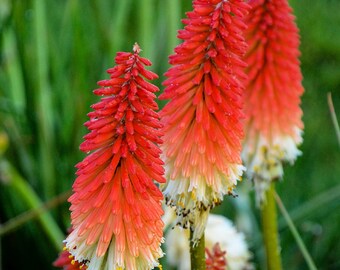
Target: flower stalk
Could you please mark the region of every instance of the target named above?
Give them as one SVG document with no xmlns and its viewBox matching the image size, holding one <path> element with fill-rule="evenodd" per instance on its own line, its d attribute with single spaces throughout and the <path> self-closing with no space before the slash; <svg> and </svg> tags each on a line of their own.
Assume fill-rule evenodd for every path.
<svg viewBox="0 0 340 270">
<path fill-rule="evenodd" d="M 265 248 L 266 252 L 266 256 L 267 268 L 269 270 L 281 270 L 282 268 L 279 239 L 278 235 L 277 214 L 275 201 L 274 197 L 275 191 L 275 184 L 273 181 L 265 194 L 266 199 L 266 203 L 263 203 L 261 208 L 262 228 Z"/>
<path fill-rule="evenodd" d="M 206 268 L 205 248 L 205 237 L 203 232 L 201 239 L 196 243 L 198 244 L 194 244 L 194 235 L 192 231 L 190 231 L 190 253 L 191 265 L 191 269 L 196 270 L 205 270 Z"/>
</svg>

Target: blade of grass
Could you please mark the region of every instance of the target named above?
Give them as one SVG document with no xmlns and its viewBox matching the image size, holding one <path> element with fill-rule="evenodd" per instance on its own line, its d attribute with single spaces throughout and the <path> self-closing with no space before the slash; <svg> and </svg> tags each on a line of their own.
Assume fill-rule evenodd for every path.
<svg viewBox="0 0 340 270">
<path fill-rule="evenodd" d="M 60 16 L 61 20 L 55 20 L 51 21 L 50 26 L 51 28 L 56 29 L 60 28 L 59 35 L 49 35 L 49 47 L 50 61 L 49 63 L 51 71 L 51 83 L 55 92 L 57 92 L 54 99 L 54 103 L 58 108 L 58 114 L 54 114 L 54 119 L 56 127 L 58 131 L 58 140 L 56 143 L 59 149 L 69 149 L 70 145 L 64 146 L 68 142 L 72 142 L 70 134 L 74 134 L 73 129 L 75 128 L 74 121 L 77 107 L 74 104 L 74 95 L 71 87 L 72 77 L 70 73 L 70 63 L 73 37 L 72 32 L 73 25 L 72 20 L 72 5 L 75 5 L 75 1 L 67 1 L 64 6 L 60 5 L 55 8 L 63 11 Z"/>
<path fill-rule="evenodd" d="M 334 107 L 332 99 L 331 93 L 328 93 L 327 96 L 328 103 L 331 115 L 332 120 L 335 130 L 339 145 L 340 147 L 340 131 L 339 122 L 338 122 Z"/>
<path fill-rule="evenodd" d="M 11 164 L 5 160 L 2 160 L 0 164 L 1 166 L 1 181 L 7 184 L 12 190 L 11 194 L 17 198 L 23 200 L 28 207 L 32 209 L 36 209 L 40 207 L 42 203 L 40 199 L 36 193 L 28 183 L 21 176 Z M 43 230 L 50 240 L 56 251 L 59 251 L 62 245 L 62 241 L 65 237 L 49 212 L 46 212 L 38 216 L 38 220 Z"/>
<path fill-rule="evenodd" d="M 335 202 L 339 200 L 340 196 L 340 185 L 337 185 L 313 198 L 310 200 L 302 204 L 298 207 L 297 208 L 290 211 L 290 218 L 294 221 L 299 220 L 312 214 L 315 214 L 318 209 L 325 209 L 326 205 L 331 205 Z M 283 221 L 285 220 L 281 220 L 280 219 L 279 224 L 280 229 L 286 228 L 284 227 L 288 225 L 288 224 Z"/>
<path fill-rule="evenodd" d="M 151 45 L 151 51 L 152 55 L 148 56 L 153 63 L 152 70 L 158 74 L 160 78 L 156 81 L 159 86 L 164 79 L 164 72 L 169 68 L 168 59 L 168 55 L 167 51 L 168 47 L 168 42 L 170 38 L 168 34 L 168 28 L 167 24 L 168 16 L 164 16 L 162 12 L 168 8 L 166 1 L 159 1 L 156 12 L 155 13 L 159 15 L 155 17 L 154 30 L 153 28 L 154 34 L 153 39 Z M 161 100 L 157 100 L 158 103 Z"/>
<path fill-rule="evenodd" d="M 180 1 L 178 0 L 166 0 L 167 9 L 167 19 L 168 31 L 167 35 L 169 38 L 168 37 L 167 48 L 167 55 L 172 54 L 174 49 L 179 42 L 178 38 L 177 37 L 177 32 L 181 27 L 181 8 Z"/>
<path fill-rule="evenodd" d="M 63 115 L 66 119 L 71 107 L 73 110 L 73 118 L 70 123 L 71 127 L 71 133 L 65 135 L 65 137 L 72 137 L 73 146 L 78 148 L 79 140 L 83 134 L 84 130 L 78 127 L 84 122 L 84 117 L 86 114 L 88 101 L 91 96 L 89 82 L 93 83 L 96 80 L 92 79 L 98 70 L 93 56 L 97 50 L 96 41 L 100 37 L 92 38 L 98 34 L 90 26 L 92 17 L 87 16 L 88 7 L 83 6 L 83 1 L 76 0 L 69 3 L 72 3 L 68 6 L 71 17 L 69 22 L 71 39 L 69 50 L 64 52 L 63 64 L 68 66 L 69 73 L 66 78 L 65 83 L 66 83 L 65 87 L 69 92 L 71 102 L 64 102 L 61 96 L 59 95 L 61 107 L 62 107 Z M 65 76 L 65 72 L 61 70 L 60 76 Z M 75 59 L 75 61 L 69 61 L 69 59 Z"/>
<path fill-rule="evenodd" d="M 5 128 L 12 139 L 12 146 L 18 154 L 19 162 L 18 162 L 29 180 L 33 179 L 33 169 L 32 162 L 27 144 L 24 143 L 23 136 L 23 128 L 27 123 L 27 118 L 24 114 L 26 106 L 26 92 L 23 75 L 23 69 L 20 62 L 17 45 L 18 45 L 16 36 L 13 27 L 7 27 L 3 33 L 3 50 L 4 64 L 3 68 L 5 77 L 1 79 L 1 85 L 7 85 L 4 89 L 4 100 L 9 101 L 9 105 L 7 109 L 3 106 L 0 108 L 6 113 L 0 114 L 2 127 Z"/>
<path fill-rule="evenodd" d="M 104 52 L 109 51 L 110 45 L 110 40 L 108 35 L 107 34 L 107 30 L 106 23 L 103 19 L 105 11 L 101 9 L 100 2 L 98 1 L 92 1 L 90 2 L 94 17 L 94 21 L 96 24 L 96 29 L 100 32 L 101 42 L 98 44 L 102 47 L 97 49 L 99 49 Z"/>
<path fill-rule="evenodd" d="M 15 110 L 15 114 L 22 114 L 25 108 L 25 91 L 22 72 L 19 60 L 18 58 L 17 43 L 15 35 L 13 28 L 8 28 L 3 34 L 3 54 L 6 60 L 6 64 L 5 68 L 7 76 L 9 82 L 9 86 L 5 87 L 9 90 L 9 95 L 11 102 L 11 104 Z"/>
<path fill-rule="evenodd" d="M 177 0 L 166 0 L 164 1 L 159 1 L 157 9 L 157 16 L 155 16 L 155 20 L 153 32 L 154 32 L 153 39 L 151 45 L 151 59 L 153 63 L 152 70 L 159 74 L 159 78 L 156 84 L 161 85 L 162 81 L 165 79 L 164 74 L 170 66 L 168 62 L 168 56 L 174 52 L 174 49 L 179 42 L 179 39 L 177 39 L 177 32 L 181 27 L 181 2 Z M 156 100 L 161 109 L 167 101 L 162 100 Z M 168 11 L 164 17 L 164 10 Z"/>
<path fill-rule="evenodd" d="M 111 40 L 110 41 L 111 47 L 110 52 L 109 52 L 112 57 L 112 59 L 117 52 L 118 51 L 123 50 L 123 43 L 124 45 L 126 39 L 126 35 L 124 33 L 126 26 L 126 21 L 129 16 L 128 15 L 131 9 L 131 0 L 127 0 L 123 1 L 115 1 L 115 6 L 113 10 L 112 18 L 112 24 L 108 27 L 110 27 L 110 32 L 109 30 Z M 131 49 L 129 48 L 133 45 L 131 43 L 130 47 L 125 49 Z"/>
<path fill-rule="evenodd" d="M 36 89 L 36 98 L 35 103 L 38 120 L 37 121 L 39 136 L 39 159 L 41 175 L 41 182 L 44 192 L 45 198 L 53 197 L 55 195 L 56 185 L 56 180 L 53 162 L 54 144 L 54 137 L 52 112 L 51 91 L 48 79 L 48 61 L 47 26 L 45 1 L 35 0 L 34 5 L 35 17 L 34 21 L 35 33 L 35 44 L 37 60 L 36 66 L 37 64 L 38 85 Z"/>
<path fill-rule="evenodd" d="M 7 132 L 13 143 L 10 147 L 10 149 L 13 149 L 17 154 L 20 159 L 20 166 L 28 179 L 33 182 L 34 176 L 33 161 L 31 157 L 31 153 L 29 151 L 26 143 L 25 142 L 24 136 L 21 132 L 21 126 L 19 126 L 13 117 L 9 114 L 4 114 L 0 113 L 0 116 L 3 122 L 2 123 L 4 128 Z"/>
<path fill-rule="evenodd" d="M 29 221 L 38 217 L 46 212 L 62 203 L 66 202 L 69 197 L 72 193 L 71 191 L 67 191 L 57 196 L 38 207 L 27 211 L 11 219 L 5 223 L 1 224 L 0 229 L 0 237 L 16 230 L 21 226 L 22 226 Z"/>
<path fill-rule="evenodd" d="M 275 191 L 274 196 L 277 204 L 279 208 L 287 223 L 288 227 L 289 227 L 302 254 L 310 270 L 317 270 L 317 269 L 307 249 L 304 244 L 302 239 L 299 234 L 289 214 L 279 196 Z"/>
<path fill-rule="evenodd" d="M 151 50 L 154 32 L 154 27 L 153 20 L 154 16 L 153 12 L 154 8 L 155 5 L 154 0 L 145 0 L 143 1 L 138 1 L 138 6 L 137 10 L 139 11 L 138 16 L 138 39 L 137 41 L 140 46 L 144 52 L 144 56 L 150 58 L 152 62 L 154 60 L 153 55 L 155 54 Z"/>
<path fill-rule="evenodd" d="M 171 15 L 168 14 L 168 11 L 164 16 L 164 10 L 167 10 L 169 7 L 168 1 L 158 1 L 157 9 L 154 13 L 158 15 L 155 16 L 154 29 L 153 28 L 154 34 L 151 46 L 151 54 L 150 58 L 153 64 L 151 69 L 159 75 L 159 77 L 156 81 L 156 86 L 157 84 L 162 92 L 161 84 L 165 79 L 164 73 L 170 66 L 168 62 L 168 57 L 171 52 L 175 48 L 171 48 L 169 44 L 170 40 L 174 37 L 170 36 L 168 23 Z M 160 109 L 166 104 L 166 101 L 157 99 L 158 104 Z M 161 94 L 161 92 L 158 92 L 157 95 Z M 175 11 L 171 11 L 172 13 Z M 173 34 L 176 35 L 176 33 Z"/>
</svg>

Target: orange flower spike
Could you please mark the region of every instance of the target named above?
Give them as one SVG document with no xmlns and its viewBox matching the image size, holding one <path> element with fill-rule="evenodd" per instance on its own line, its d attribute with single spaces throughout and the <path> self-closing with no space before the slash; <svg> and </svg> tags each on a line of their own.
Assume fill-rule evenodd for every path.
<svg viewBox="0 0 340 270">
<path fill-rule="evenodd" d="M 302 79 L 299 60 L 299 35 L 292 11 L 287 0 L 252 0 L 248 2 L 252 7 L 251 11 L 247 18 L 248 29 L 246 36 L 249 45 L 249 49 L 245 59 L 248 65 L 247 72 L 249 78 L 245 93 L 246 130 L 246 137 L 244 143 L 243 157 L 249 173 L 254 180 L 259 202 L 263 200 L 264 192 L 269 185 L 270 181 L 281 178 L 283 174 L 282 163 L 287 161 L 293 163 L 300 152 L 297 147 L 302 141 L 301 137 L 303 126 L 301 119 L 302 111 L 300 107 L 301 97 L 304 90 L 301 83 Z"/>
<path fill-rule="evenodd" d="M 194 11 L 187 13 L 187 18 L 182 21 L 186 25 L 184 30 L 180 30 L 178 35 L 184 42 L 175 48 L 175 54 L 170 57 L 170 64 L 174 65 L 164 74 L 169 78 L 164 82 L 165 90 L 159 99 L 171 99 L 161 112 L 161 120 L 164 125 L 164 143 L 162 147 L 166 166 L 166 176 L 168 181 L 163 187 L 167 204 L 176 207 L 179 225 L 186 227 L 191 224 L 195 240 L 200 238 L 204 230 L 208 214 L 211 208 L 222 201 L 225 194 L 231 194 L 244 169 L 241 163 L 241 141 L 244 137 L 242 120 L 244 116 L 242 110 L 242 95 L 245 77 L 243 70 L 246 65 L 240 58 L 245 54 L 247 46 L 243 37 L 243 33 L 246 27 L 242 20 L 249 10 L 249 6 L 241 0 L 213 0 L 209 1 L 201 0 L 194 0 L 193 5 Z"/>
<path fill-rule="evenodd" d="M 101 100 L 92 106 L 93 110 L 88 115 L 91 119 L 84 124 L 91 132 L 84 137 L 85 141 L 80 145 L 80 149 L 89 154 L 84 160 L 76 165 L 77 169 L 77 177 L 73 186 L 74 194 L 69 198 L 73 230 L 65 241 L 67 248 L 79 263 L 85 263 L 89 270 L 114 269 L 150 269 L 158 265 L 158 258 L 163 255 L 160 245 L 163 240 L 162 236 L 163 224 L 161 217 L 163 213 L 161 202 L 164 197 L 153 181 L 165 183 L 163 163 L 160 157 L 160 150 L 156 144 L 162 144 L 159 117 L 155 111 L 158 107 L 154 100 L 157 87 L 145 81 L 143 77 L 150 80 L 157 78 L 156 74 L 145 69 L 145 65 L 150 66 L 152 62 L 139 56 L 140 48 L 136 43 L 132 53 L 120 52 L 115 59 L 117 66 L 108 70 L 111 79 L 99 81 L 100 88 L 93 91 L 97 95 L 102 96 Z"/>
</svg>

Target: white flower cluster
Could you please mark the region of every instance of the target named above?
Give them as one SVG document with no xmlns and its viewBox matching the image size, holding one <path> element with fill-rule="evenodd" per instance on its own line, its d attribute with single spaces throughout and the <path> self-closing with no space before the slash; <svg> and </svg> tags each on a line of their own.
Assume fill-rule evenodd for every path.
<svg viewBox="0 0 340 270">
<path fill-rule="evenodd" d="M 205 232 L 205 244 L 206 248 L 211 249 L 217 243 L 219 243 L 222 251 L 226 251 L 227 269 L 230 270 L 247 270 L 254 269 L 250 261 L 252 256 L 248 249 L 244 234 L 237 231 L 232 222 L 225 217 L 220 215 L 210 214 L 209 215 Z M 190 270 L 190 264 L 189 235 L 189 230 L 177 226 L 172 229 L 170 228 L 165 237 L 166 241 L 165 240 L 167 259 L 169 264 L 175 267 L 179 270 Z M 163 220 L 168 226 L 175 218 L 172 210 L 168 210 Z"/>
</svg>

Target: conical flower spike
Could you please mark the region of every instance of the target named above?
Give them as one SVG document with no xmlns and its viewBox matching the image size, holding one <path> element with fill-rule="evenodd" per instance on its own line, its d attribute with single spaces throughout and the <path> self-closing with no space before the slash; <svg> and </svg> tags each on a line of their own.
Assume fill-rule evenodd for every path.
<svg viewBox="0 0 340 270">
<path fill-rule="evenodd" d="M 194 232 L 193 236 L 194 240 L 199 239 L 203 232 L 210 209 L 221 202 L 224 194 L 233 194 L 233 190 L 241 176 L 244 168 L 241 164 L 241 142 L 243 138 L 242 111 L 242 94 L 244 86 L 245 75 L 243 71 L 246 65 L 240 58 L 245 54 L 247 46 L 243 37 L 243 33 L 246 27 L 241 19 L 247 14 L 249 6 L 241 0 L 214 0 L 210 1 L 200 0 L 194 0 L 193 5 L 194 11 L 187 13 L 187 18 L 182 21 L 186 25 L 184 30 L 180 30 L 178 37 L 185 41 L 175 48 L 175 54 L 170 57 L 171 68 L 164 74 L 169 78 L 163 83 L 166 87 L 160 99 L 171 99 L 161 112 L 161 120 L 164 125 L 164 142 L 163 147 L 167 182 L 163 189 L 168 205 L 175 206 L 178 217 L 178 224 L 184 227 L 190 226 Z"/>
<path fill-rule="evenodd" d="M 97 95 L 102 96 L 101 101 L 92 106 L 94 111 L 89 113 L 90 120 L 84 124 L 91 132 L 84 137 L 85 141 L 81 144 L 80 149 L 90 154 L 77 165 L 77 178 L 73 186 L 74 194 L 69 198 L 73 230 L 65 241 L 68 249 L 79 263 L 85 262 L 89 270 L 114 269 L 144 270 L 153 268 L 158 265 L 158 260 L 163 254 L 160 248 L 162 237 L 163 223 L 161 219 L 163 212 L 161 205 L 163 195 L 153 181 L 165 183 L 163 164 L 159 156 L 161 151 L 156 145 L 162 142 L 160 138 L 162 133 L 158 130 L 161 126 L 158 115 L 155 111 L 158 107 L 154 100 L 157 87 L 145 81 L 143 77 L 151 80 L 157 78 L 157 75 L 145 69 L 144 65 L 150 66 L 152 62 L 139 56 L 140 48 L 136 43 L 132 53 L 120 52 L 115 59 L 117 66 L 108 70 L 111 79 L 98 82 L 101 87 L 93 92 Z"/>
<path fill-rule="evenodd" d="M 287 0 L 253 0 L 248 3 L 253 7 L 247 18 L 248 28 L 246 37 L 249 44 L 249 48 L 246 58 L 248 66 L 247 71 L 249 79 L 245 94 L 246 130 L 246 138 L 244 144 L 243 157 L 249 173 L 254 180 L 258 201 L 262 201 L 264 197 L 264 191 L 268 188 L 270 181 L 281 178 L 283 174 L 282 163 L 287 162 L 293 163 L 300 152 L 297 147 L 302 141 L 301 137 L 303 126 L 301 119 L 300 98 L 304 90 L 301 83 L 302 79 L 299 60 L 299 36 L 292 12 Z"/>
</svg>

